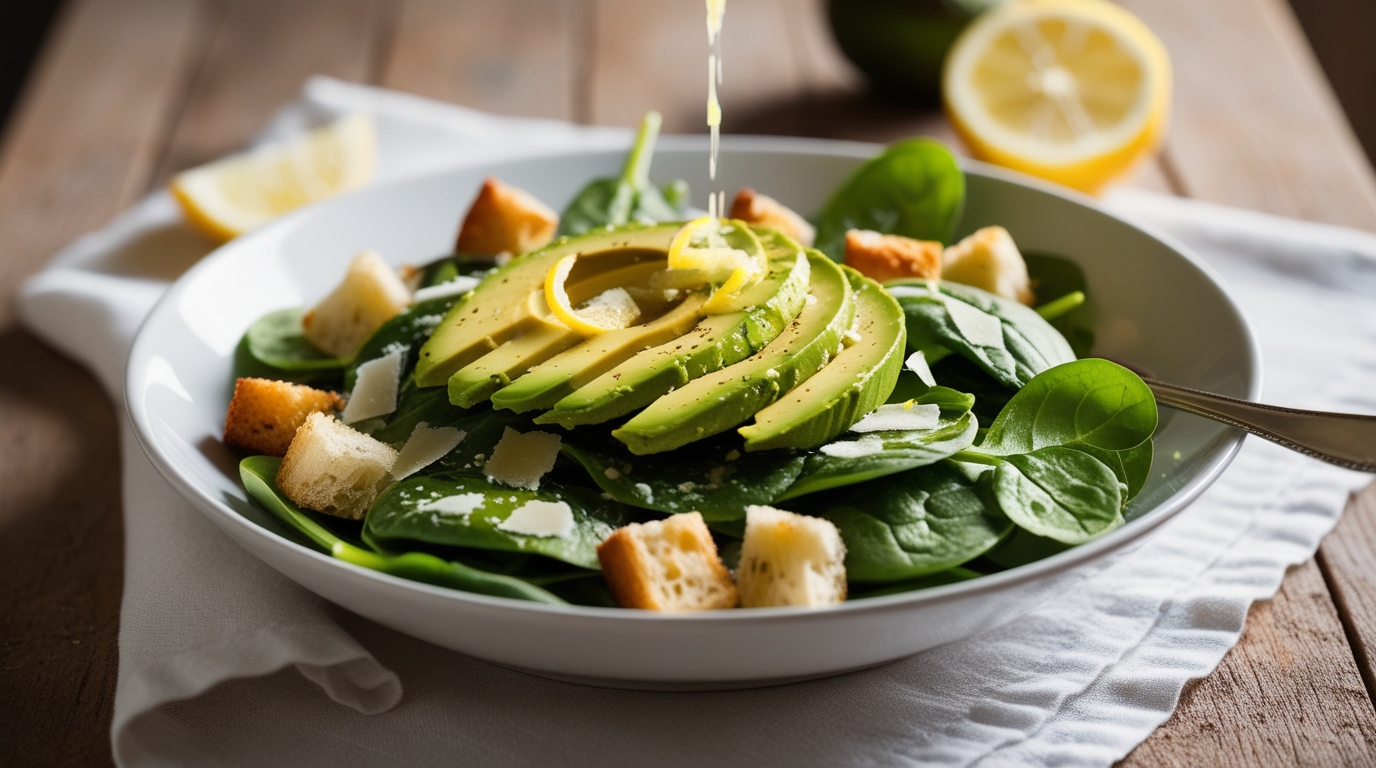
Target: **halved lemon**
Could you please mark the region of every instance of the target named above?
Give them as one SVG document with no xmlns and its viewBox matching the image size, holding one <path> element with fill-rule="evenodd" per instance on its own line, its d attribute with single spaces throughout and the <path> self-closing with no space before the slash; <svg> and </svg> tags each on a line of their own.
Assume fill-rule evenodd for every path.
<svg viewBox="0 0 1376 768">
<path fill-rule="evenodd" d="M 581 309 L 575 309 L 567 292 L 566 283 L 577 259 L 577 254 L 571 254 L 560 259 L 547 274 L 544 286 L 545 299 L 553 315 L 571 330 L 587 336 L 591 336 L 628 327 L 635 323 L 642 313 L 627 289 L 620 287 L 611 288 L 585 302 Z"/>
<path fill-rule="evenodd" d="M 953 44 L 945 63 L 942 85 L 946 109 L 956 129 L 976 157 L 1093 193 L 1160 144 L 1168 118 L 1172 71 L 1165 47 L 1137 17 L 1105 0 L 1020 0 L 1003 5 L 978 17 Z"/>
<path fill-rule="evenodd" d="M 705 314 L 715 314 L 736 311 L 735 301 L 741 292 L 764 277 L 768 269 L 768 258 L 762 243 L 744 221 L 721 219 L 708 216 L 686 223 L 671 242 L 666 265 L 670 271 L 695 271 L 708 283 L 721 283 L 701 308 Z"/>
<path fill-rule="evenodd" d="M 192 224 L 214 238 L 227 241 L 299 207 L 361 186 L 371 179 L 376 165 L 376 133 L 372 118 L 365 114 L 353 114 L 292 140 L 268 145 L 182 172 L 171 180 L 170 189 Z"/>
</svg>

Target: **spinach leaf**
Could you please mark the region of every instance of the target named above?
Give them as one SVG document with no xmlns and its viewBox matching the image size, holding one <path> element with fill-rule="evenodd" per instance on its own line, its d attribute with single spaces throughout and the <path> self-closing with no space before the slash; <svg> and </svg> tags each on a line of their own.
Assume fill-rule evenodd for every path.
<svg viewBox="0 0 1376 768">
<path fill-rule="evenodd" d="M 1072 546 L 1047 538 L 1038 536 L 1020 528 L 1016 528 L 1011 535 L 990 551 L 984 554 L 983 559 L 1003 568 L 1013 568 L 1041 560 L 1072 548 Z"/>
<path fill-rule="evenodd" d="M 940 384 L 970 395 L 975 400 L 971 410 L 982 425 L 991 425 L 1015 393 L 997 382 L 976 364 L 957 354 L 943 359 L 933 367 L 933 374 Z"/>
<path fill-rule="evenodd" d="M 977 431 L 977 422 L 972 414 L 965 412 L 954 418 L 943 413 L 936 427 L 930 429 L 905 431 L 884 431 L 861 434 L 846 433 L 839 439 L 807 454 L 803 469 L 798 478 L 778 500 L 793 498 L 831 488 L 850 485 L 932 464 L 957 453 L 973 444 Z"/>
<path fill-rule="evenodd" d="M 517 578 L 483 571 L 460 563 L 450 562 L 424 552 L 409 552 L 398 554 L 384 554 L 347 542 L 316 519 L 314 515 L 299 508 L 276 489 L 275 480 L 281 460 L 274 457 L 257 456 L 244 459 L 240 465 L 241 480 L 250 495 L 282 521 L 321 549 L 338 559 L 395 576 L 463 591 L 562 605 L 564 600 L 545 590 Z"/>
<path fill-rule="evenodd" d="M 350 361 L 326 355 L 306 341 L 302 324 L 305 310 L 300 308 L 279 310 L 269 313 L 253 323 L 246 332 L 241 343 L 252 359 L 270 370 L 297 375 L 290 380 L 317 380 L 336 376 Z"/>
<path fill-rule="evenodd" d="M 352 390 L 358 366 L 400 349 L 404 357 L 401 375 L 404 380 L 415 366 L 416 352 L 441 322 L 449 310 L 462 299 L 463 294 L 453 294 L 412 305 L 387 321 L 367 339 L 344 368 L 344 379 L 346 390 Z"/>
<path fill-rule="evenodd" d="M 584 467 L 593 481 L 616 500 L 637 507 L 671 513 L 700 512 L 706 521 L 727 521 L 744 519 L 746 505 L 769 504 L 779 498 L 801 474 L 806 460 L 805 454 L 790 450 L 775 450 L 744 454 L 740 437 L 730 434 L 699 442 L 673 451 L 642 456 L 633 455 L 620 443 L 609 439 L 583 438 L 564 441 L 561 451 Z"/>
<path fill-rule="evenodd" d="M 848 589 L 847 600 L 851 600 L 898 594 L 957 583 L 986 575 L 967 568 L 955 567 L 950 569 L 904 581 L 879 586 L 861 585 L 859 589 Z"/>
<path fill-rule="evenodd" d="M 1137 375 L 1119 365 L 1102 359 L 1091 358 L 1063 364 L 1040 374 L 1015 394 L 990 427 L 976 451 L 989 455 L 1004 456 L 1027 453 L 1049 446 L 1082 447 L 1107 451 L 1127 451 L 1149 441 L 1157 425 L 1157 408 L 1154 396 Z"/>
<path fill-rule="evenodd" d="M 1000 510 L 1021 528 L 1034 534 L 1067 544 L 1084 543 L 1122 524 L 1121 508 L 1123 492 L 1117 478 L 1109 468 L 1087 453 L 1067 448 L 1047 447 L 1025 454 L 1008 456 L 993 470 L 991 486 Z"/>
<path fill-rule="evenodd" d="M 978 488 L 981 469 L 949 461 L 941 462 L 855 486 L 843 500 L 836 503 L 837 494 L 825 495 L 826 507 L 812 507 L 809 511 L 832 521 L 838 527 L 846 547 L 847 579 L 857 582 L 893 582 L 934 574 L 965 563 L 997 545 L 1014 527 Z"/>
<path fill-rule="evenodd" d="M 407 478 L 387 488 L 370 507 L 365 523 L 368 534 L 377 541 L 411 540 L 441 545 L 539 554 L 585 568 L 599 569 L 596 548 L 613 530 L 628 521 L 619 506 L 606 504 L 592 490 L 543 482 L 538 490 L 496 487 L 481 475 L 446 474 Z M 529 529 L 511 519 L 530 514 L 563 514 L 572 524 L 565 532 L 548 535 L 521 532 Z"/>
<path fill-rule="evenodd" d="M 940 142 L 929 138 L 916 138 L 895 143 L 878 156 L 866 162 L 835 190 L 818 217 L 816 247 L 835 261 L 843 261 L 845 232 L 850 229 L 860 229 L 948 243 L 962 212 L 965 195 L 965 178 L 954 155 Z"/>
<path fill-rule="evenodd" d="M 648 177 L 654 146 L 661 124 L 660 114 L 652 111 L 645 115 L 635 142 L 619 177 L 595 179 L 581 190 L 561 215 L 558 235 L 578 235 L 592 230 L 633 223 L 655 223 L 683 219 L 686 215 L 685 202 L 687 198 L 686 182 L 672 181 L 663 192 L 653 186 Z"/>
<path fill-rule="evenodd" d="M 1057 365 L 1075 360 L 1075 353 L 1058 331 L 1033 310 L 1019 303 L 975 288 L 954 283 L 920 280 L 890 281 L 889 289 L 905 312 L 909 348 L 925 353 L 928 360 L 936 361 L 948 351 L 957 353 L 975 363 L 1003 386 L 1017 391 L 1036 375 Z"/>
<path fill-rule="evenodd" d="M 1049 254 L 1025 252 L 1023 256 L 1037 296 L 1038 307 L 1042 307 L 1077 291 L 1090 297 L 1085 276 L 1078 264 L 1064 257 Z M 1087 357 L 1091 352 L 1096 338 L 1094 330 L 1098 320 L 1098 310 L 1092 299 L 1088 299 L 1072 310 L 1049 320 L 1050 324 L 1063 335 L 1078 357 Z"/>
</svg>

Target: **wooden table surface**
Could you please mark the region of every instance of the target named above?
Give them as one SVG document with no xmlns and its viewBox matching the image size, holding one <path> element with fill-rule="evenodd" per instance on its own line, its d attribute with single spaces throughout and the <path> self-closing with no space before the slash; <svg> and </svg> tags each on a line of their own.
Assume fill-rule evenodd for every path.
<svg viewBox="0 0 1376 768">
<path fill-rule="evenodd" d="M 74 237 L 95 229 L 176 171 L 237 149 L 315 72 L 388 86 L 499 113 L 631 126 L 648 107 L 662 111 L 667 132 L 702 131 L 705 47 L 702 0 L 71 0 L 61 14 L 0 147 L 0 494 L 0 753 L 25 765 L 108 764 L 123 560 L 116 420 L 122 412 L 85 372 L 15 325 L 12 297 L 16 285 Z M 1376 230 L 1376 180 L 1284 0 L 1125 0 L 1165 40 L 1177 72 L 1173 122 L 1165 153 L 1130 180 L 1138 186 L 1295 217 Z M 1376 649 L 1376 487 L 1356 497 L 1314 559 L 1291 570 L 1276 598 L 1253 608 L 1242 640 L 1213 674 L 1187 688 L 1174 717 L 1124 761 L 1132 766 L 1376 765 L 1375 653 Z M 921 133 L 952 138 L 941 115 L 874 99 L 833 47 L 815 0 L 731 0 L 725 34 L 723 102 L 727 132 L 791 134 L 884 141 Z"/>
</svg>

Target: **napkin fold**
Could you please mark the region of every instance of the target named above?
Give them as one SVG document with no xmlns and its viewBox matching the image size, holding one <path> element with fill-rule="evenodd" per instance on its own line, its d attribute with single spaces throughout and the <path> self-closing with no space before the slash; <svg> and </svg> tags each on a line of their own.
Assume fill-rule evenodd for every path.
<svg viewBox="0 0 1376 768">
<path fill-rule="evenodd" d="M 442 763 L 595 765 L 618 764 L 710 765 L 755 762 L 827 765 L 845 763 L 1102 766 L 1122 757 L 1170 715 L 1187 680 L 1208 674 L 1237 640 L 1251 603 L 1274 595 L 1288 566 L 1308 560 L 1337 519 L 1349 492 L 1369 480 L 1250 438 L 1229 470 L 1201 499 L 1131 551 L 1115 554 L 1078 590 L 999 629 L 872 670 L 785 687 L 716 693 L 647 693 L 576 686 L 506 670 L 405 636 L 334 607 L 281 576 L 226 539 L 162 480 L 144 456 L 126 419 L 123 429 L 126 569 L 112 745 L 119 765 L 349 765 Z M 1195 249 L 1223 275 L 1262 341 L 1268 401 L 1306 408 L 1375 412 L 1376 325 L 1376 236 L 1124 189 L 1105 201 L 1115 212 L 1169 232 Z M 184 226 L 170 197 L 156 192 L 98 232 L 79 239 L 23 286 L 18 305 L 22 321 L 36 334 L 93 370 L 113 396 L 122 400 L 125 357 L 137 326 L 172 279 L 212 247 Z M 316 77 L 259 137 L 270 140 L 357 110 L 371 111 L 379 124 L 379 181 L 534 152 L 627 145 L 628 131 L 493 116 L 394 92 Z"/>
</svg>

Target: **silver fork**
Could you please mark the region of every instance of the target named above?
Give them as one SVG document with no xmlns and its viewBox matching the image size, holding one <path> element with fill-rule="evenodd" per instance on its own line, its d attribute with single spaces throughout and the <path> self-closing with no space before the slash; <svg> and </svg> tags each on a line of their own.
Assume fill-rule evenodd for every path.
<svg viewBox="0 0 1376 768">
<path fill-rule="evenodd" d="M 1376 416 L 1300 410 L 1251 402 L 1183 387 L 1142 376 L 1160 404 L 1222 422 L 1309 456 L 1349 469 L 1366 472 L 1376 472 Z"/>
</svg>

